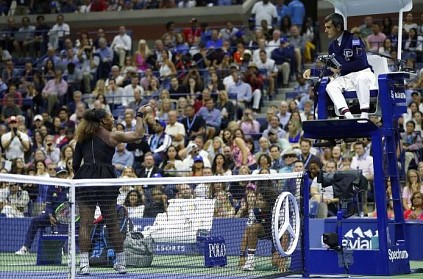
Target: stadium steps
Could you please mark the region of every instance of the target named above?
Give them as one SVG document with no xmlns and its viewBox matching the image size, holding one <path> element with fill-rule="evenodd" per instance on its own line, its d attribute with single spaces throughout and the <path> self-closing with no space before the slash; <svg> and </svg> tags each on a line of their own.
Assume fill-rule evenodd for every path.
<svg viewBox="0 0 423 279">
<path fill-rule="evenodd" d="M 288 101 L 292 100 L 293 98 L 292 94 L 286 94 L 294 91 L 294 88 L 297 84 L 297 82 L 290 81 L 288 85 L 290 86 L 287 88 L 279 88 L 277 89 L 277 93 L 273 101 L 266 100 L 263 102 L 263 106 L 264 110 L 261 111 L 265 111 L 266 108 L 272 105 L 275 105 L 279 107 L 281 101 L 285 100 Z M 312 68 L 315 64 L 304 64 L 304 70 Z"/>
<path fill-rule="evenodd" d="M 275 105 L 279 107 L 281 101 L 286 100 L 287 100 L 287 92 L 291 92 L 294 90 L 295 82 L 290 82 L 289 87 L 287 88 L 278 88 L 278 92 L 273 100 L 264 100 L 263 103 L 263 108 L 266 108 L 272 105 Z"/>
</svg>

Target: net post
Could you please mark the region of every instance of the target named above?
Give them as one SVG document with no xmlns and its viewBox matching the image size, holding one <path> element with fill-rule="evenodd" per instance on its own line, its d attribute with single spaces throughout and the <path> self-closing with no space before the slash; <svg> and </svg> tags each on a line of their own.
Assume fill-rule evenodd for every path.
<svg viewBox="0 0 423 279">
<path fill-rule="evenodd" d="M 70 274 L 69 272 L 70 277 L 68 277 L 72 279 L 76 278 L 76 221 L 75 223 L 76 217 L 76 201 L 75 194 L 76 190 L 75 187 L 75 183 L 76 182 L 72 181 L 69 189 L 71 208 L 70 229 L 70 239 L 67 240 L 70 241 L 70 256 L 68 261 L 70 261 Z"/>
<path fill-rule="evenodd" d="M 303 223 L 304 229 L 302 235 L 303 241 L 302 241 L 304 257 L 303 258 L 303 271 L 302 278 L 310 278 L 309 264 L 310 258 L 310 241 L 309 232 L 310 234 L 309 225 L 309 217 L 310 219 L 309 213 L 310 191 L 309 187 L 307 187 L 309 184 L 309 176 L 307 172 L 304 171 L 302 181 L 303 187 L 300 188 L 302 193 L 303 201 Z"/>
</svg>

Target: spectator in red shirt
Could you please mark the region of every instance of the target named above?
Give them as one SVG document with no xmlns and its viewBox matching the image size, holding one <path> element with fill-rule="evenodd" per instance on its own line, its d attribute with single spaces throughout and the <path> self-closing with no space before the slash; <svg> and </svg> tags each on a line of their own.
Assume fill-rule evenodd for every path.
<svg viewBox="0 0 423 279">
<path fill-rule="evenodd" d="M 193 45 L 197 45 L 200 41 L 202 31 L 200 27 L 198 26 L 198 22 L 196 18 L 192 18 L 191 21 L 191 27 L 186 28 L 183 32 L 184 37 L 186 42 L 191 46 Z"/>
<path fill-rule="evenodd" d="M 262 94 L 262 90 L 264 83 L 264 79 L 262 75 L 258 72 L 258 68 L 256 64 L 251 62 L 248 66 L 248 70 L 245 75 L 244 79 L 246 83 L 250 84 L 253 94 L 253 100 L 252 109 L 257 113 L 260 109 L 260 102 Z"/>
<path fill-rule="evenodd" d="M 7 102 L 7 98 L 10 96 L 14 98 L 14 101 L 17 106 L 21 108 L 22 108 L 22 106 L 23 100 L 22 95 L 17 89 L 16 85 L 13 83 L 12 82 L 9 86 L 9 90 L 8 93 L 5 94 L 2 101 L 3 102 L 3 106 L 5 106 Z"/>
<path fill-rule="evenodd" d="M 108 7 L 107 1 L 103 0 L 94 0 L 92 4 L 91 5 L 90 11 L 93 12 L 99 12 L 106 11 Z"/>
<path fill-rule="evenodd" d="M 423 193 L 419 192 L 414 192 L 411 198 L 411 204 L 412 204 L 411 208 L 405 211 L 404 214 L 404 218 L 407 220 L 423 220 Z"/>
<path fill-rule="evenodd" d="M 0 117 L 1 121 L 4 121 L 10 117 L 13 116 L 21 115 L 22 113 L 21 109 L 16 104 L 12 96 L 7 96 L 6 99 L 6 103 L 2 108 Z"/>
</svg>

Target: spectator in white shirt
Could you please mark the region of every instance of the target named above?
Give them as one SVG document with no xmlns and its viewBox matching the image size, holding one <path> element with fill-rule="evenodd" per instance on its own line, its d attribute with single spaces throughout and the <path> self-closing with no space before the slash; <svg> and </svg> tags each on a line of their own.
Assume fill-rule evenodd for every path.
<svg viewBox="0 0 423 279">
<path fill-rule="evenodd" d="M 82 3 L 84 3 L 80 6 L 79 10 L 79 13 L 89 13 L 91 9 L 91 1 L 89 0 L 83 0 Z"/>
<path fill-rule="evenodd" d="M 275 49 L 279 47 L 280 46 L 281 32 L 280 30 L 274 30 L 272 34 L 272 40 L 270 40 L 267 44 L 267 49 L 269 53 L 267 54 L 269 54 Z M 269 56 L 270 58 L 270 55 Z"/>
<path fill-rule="evenodd" d="M 48 33 L 49 39 L 49 45 L 55 49 L 60 48 L 58 49 L 63 49 L 64 45 L 64 39 L 68 36 L 70 35 L 70 27 L 68 24 L 64 23 L 64 17 L 62 14 L 58 14 L 56 18 L 56 24 L 52 27 Z"/>
<path fill-rule="evenodd" d="M 204 150 L 201 150 L 198 146 L 198 145 L 193 142 L 192 142 L 188 144 L 187 149 L 187 155 L 185 159 L 183 161 L 184 169 L 187 170 L 191 170 L 194 162 L 194 158 L 200 155 L 203 161 L 205 167 L 211 168 L 211 164 L 209 158 L 208 160 L 208 156 L 201 156 L 201 153 Z"/>
<path fill-rule="evenodd" d="M 168 134 L 172 139 L 172 145 L 176 147 L 180 150 L 180 149 L 184 148 L 184 142 L 185 136 L 186 134 L 184 125 L 181 123 L 177 122 L 177 118 L 178 114 L 177 111 L 170 111 L 168 114 L 168 123 L 165 130 L 166 134 Z"/>
<path fill-rule="evenodd" d="M 315 177 L 312 182 L 310 187 L 310 191 L 311 199 L 319 202 L 327 204 L 329 216 L 336 216 L 338 206 L 337 204 L 339 200 L 338 198 L 334 198 L 334 193 L 332 185 L 327 187 L 322 187 L 322 184 L 317 182 L 317 177 Z M 325 165 L 325 169 L 326 173 L 332 173 L 337 171 L 337 163 L 332 160 L 328 160 Z"/>
<path fill-rule="evenodd" d="M 125 60 L 126 55 L 130 54 L 130 53 L 132 49 L 132 41 L 130 36 L 126 34 L 126 29 L 124 26 L 120 26 L 119 29 L 119 35 L 116 35 L 113 40 L 111 46 L 111 48 L 115 51 L 119 58 L 119 66 L 123 68 Z"/>
<path fill-rule="evenodd" d="M 21 132 L 17 129 L 18 125 L 16 116 L 12 116 L 8 119 L 10 131 L 2 135 L 1 139 L 2 147 L 5 152 L 5 156 L 7 160 L 12 160 L 16 158 L 24 158 L 24 152 L 28 151 L 30 147 L 30 143 L 29 138 L 27 134 Z"/>
<path fill-rule="evenodd" d="M 10 192 L 8 196 L 4 202 L 4 206 L 1 213 L 5 214 L 8 218 L 24 217 L 24 213 L 28 213 L 29 196 L 27 191 L 21 189 L 17 182 L 10 182 L 9 185 Z"/>
<path fill-rule="evenodd" d="M 259 53 L 263 50 L 266 51 L 268 57 L 270 57 L 271 53 L 270 48 L 269 48 L 265 39 L 266 38 L 260 38 L 256 40 L 258 41 L 257 42 L 258 48 L 253 51 L 252 61 L 256 64 L 260 61 Z"/>
<path fill-rule="evenodd" d="M 416 28 L 418 27 L 417 23 L 414 22 L 413 14 L 411 12 L 406 15 L 405 20 L 403 24 L 403 29 L 408 33 L 412 28 Z"/>
<path fill-rule="evenodd" d="M 356 170 L 361 170 L 363 175 L 369 180 L 373 180 L 374 173 L 373 162 L 373 157 L 368 155 L 366 155 L 364 146 L 363 142 L 359 141 L 357 141 L 354 146 L 355 151 L 356 155 L 353 158 L 351 164 L 351 169 Z"/>
<path fill-rule="evenodd" d="M 367 154 L 366 156 L 364 143 L 360 141 L 357 141 L 354 146 L 354 148 L 356 155 L 353 157 L 350 168 L 353 170 L 361 170 L 363 176 L 364 176 L 370 181 L 368 182 L 373 181 L 374 176 L 373 157 L 368 155 Z M 363 212 L 367 214 L 367 191 L 366 191 L 363 196 Z"/>
<path fill-rule="evenodd" d="M 124 89 L 118 86 L 115 79 L 110 79 L 108 84 L 107 89 L 106 97 L 109 104 L 121 104 L 124 93 Z"/>
<path fill-rule="evenodd" d="M 141 96 L 145 95 L 144 94 L 144 90 L 139 84 L 139 78 L 137 74 L 134 74 L 131 79 L 131 84 L 128 85 L 124 87 L 123 92 L 122 100 L 121 103 L 123 106 L 127 106 L 130 102 L 134 100 L 134 91 L 137 90 L 140 92 Z"/>
<path fill-rule="evenodd" d="M 276 7 L 268 0 L 263 0 L 255 3 L 252 9 L 251 14 L 255 19 L 256 27 L 259 28 L 261 27 L 261 22 L 262 20 L 266 20 L 268 26 L 273 26 L 273 23 L 276 23 L 277 19 L 278 16 Z"/>
<path fill-rule="evenodd" d="M 275 64 L 275 60 L 268 58 L 269 56 L 266 50 L 260 50 L 259 53 L 259 60 L 256 64 L 259 70 L 263 75 L 268 84 L 268 95 L 270 99 L 273 99 L 275 95 L 275 83 L 278 73 L 278 69 Z"/>
<path fill-rule="evenodd" d="M 132 190 L 130 191 L 129 191 L 125 199 L 124 204 L 128 211 L 128 217 L 131 218 L 142 218 L 144 213 L 145 208 L 143 195 L 138 191 L 136 190 Z"/>
</svg>

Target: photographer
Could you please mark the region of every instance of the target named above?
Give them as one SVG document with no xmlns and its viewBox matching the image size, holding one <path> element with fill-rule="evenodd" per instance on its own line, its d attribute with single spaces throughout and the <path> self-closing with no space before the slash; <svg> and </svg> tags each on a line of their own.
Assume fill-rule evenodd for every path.
<svg viewBox="0 0 423 279">
<path fill-rule="evenodd" d="M 60 149 L 55 146 L 54 143 L 54 138 L 52 135 L 48 135 L 47 137 L 46 135 L 44 142 L 44 146 L 42 149 L 44 152 L 46 156 L 46 159 L 50 159 L 53 162 L 58 163 L 60 160 Z"/>
<path fill-rule="evenodd" d="M 98 65 L 100 64 L 100 60 L 99 56 L 93 56 L 93 48 L 89 43 L 88 39 L 82 39 L 80 47 L 77 52 L 77 56 L 79 61 L 82 66 L 82 74 L 83 84 L 84 88 L 83 89 L 85 93 L 92 93 L 91 82 L 94 78 L 97 70 Z"/>
<path fill-rule="evenodd" d="M 344 20 L 341 14 L 333 13 L 325 18 L 325 31 L 328 35 L 329 39 L 335 39 L 329 44 L 328 54 L 334 54 L 335 58 L 339 63 L 341 67 L 330 67 L 329 69 L 333 74 L 333 78 L 327 86 L 326 90 L 336 108 L 342 116 L 348 119 L 354 118 L 342 94 L 343 90 L 353 88 L 356 90 L 361 112 L 360 118 L 368 118 L 368 114 L 370 103 L 370 86 L 376 83 L 375 77 L 369 64 L 367 59 L 366 48 L 362 40 L 354 34 L 344 30 Z M 303 73 L 304 78 L 310 78 L 310 68 Z"/>
<path fill-rule="evenodd" d="M 16 158 L 24 158 L 24 153 L 30 149 L 30 143 L 28 135 L 17 130 L 18 125 L 16 116 L 11 116 L 9 119 L 9 127 L 10 131 L 2 136 L 1 139 L 2 146 L 5 152 L 6 160 L 12 160 Z"/>
<path fill-rule="evenodd" d="M 260 126 L 259 122 L 255 119 L 252 109 L 246 108 L 243 113 L 243 115 L 240 121 L 238 121 L 238 124 L 240 128 L 246 135 L 253 134 L 258 134 L 260 131 Z"/>
</svg>

